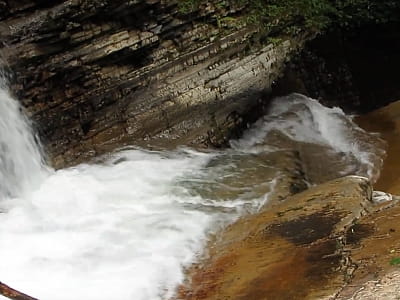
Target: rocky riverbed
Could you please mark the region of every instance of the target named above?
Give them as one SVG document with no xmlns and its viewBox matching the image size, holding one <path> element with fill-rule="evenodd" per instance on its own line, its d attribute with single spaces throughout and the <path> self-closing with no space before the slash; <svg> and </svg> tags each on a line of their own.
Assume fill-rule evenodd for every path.
<svg viewBox="0 0 400 300">
<path fill-rule="evenodd" d="M 384 108 L 357 118 L 357 122 L 363 127 L 380 135 L 387 142 L 387 155 L 384 161 L 384 166 L 376 183 L 362 177 L 351 176 L 333 180 L 313 187 L 293 196 L 279 196 L 278 190 L 276 196 L 262 212 L 242 219 L 227 228 L 220 237 L 209 244 L 209 254 L 202 262 L 189 269 L 187 284 L 181 287 L 180 299 L 397 299 L 400 284 L 397 260 L 400 255 L 400 224 L 398 220 L 400 209 L 397 196 L 372 191 L 376 189 L 389 193 L 398 193 L 398 163 L 399 132 L 398 121 L 400 114 L 400 102 L 395 102 Z M 317 159 L 314 155 L 313 164 L 317 164 Z"/>
</svg>

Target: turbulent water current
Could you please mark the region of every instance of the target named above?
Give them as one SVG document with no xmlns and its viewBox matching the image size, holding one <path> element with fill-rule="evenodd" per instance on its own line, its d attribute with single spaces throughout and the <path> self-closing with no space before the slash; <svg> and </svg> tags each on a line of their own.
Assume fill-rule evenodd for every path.
<svg viewBox="0 0 400 300">
<path fill-rule="evenodd" d="M 264 155 L 295 149 L 307 149 L 312 145 L 341 161 L 346 167 L 338 169 L 338 176 L 349 172 L 376 178 L 383 151 L 368 141 L 371 136 L 360 129 L 339 108 L 326 108 L 314 100 L 296 94 L 274 100 L 268 114 L 245 133 L 241 140 L 232 141 L 232 148 L 224 151 L 199 152 L 188 149 L 155 152 L 132 148 L 119 151 L 104 158 L 102 163 L 84 164 L 68 169 L 54 170 L 44 164 L 38 142 L 20 108 L 3 87 L 0 94 L 0 280 L 41 300 L 111 300 L 147 300 L 168 299 L 174 295 L 177 286 L 184 281 L 184 269 L 203 255 L 207 240 L 220 229 L 244 214 L 256 212 L 265 204 L 279 182 L 281 170 L 274 160 L 263 159 Z"/>
</svg>

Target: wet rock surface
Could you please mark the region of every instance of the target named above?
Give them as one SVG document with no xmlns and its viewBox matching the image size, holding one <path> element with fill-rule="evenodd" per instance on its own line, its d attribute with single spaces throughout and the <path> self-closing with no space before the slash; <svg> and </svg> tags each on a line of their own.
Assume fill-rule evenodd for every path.
<svg viewBox="0 0 400 300">
<path fill-rule="evenodd" d="M 352 267 L 348 254 L 345 250 L 347 233 L 358 219 L 371 209 L 372 187 L 366 178 L 350 176 L 328 182 L 287 198 L 282 202 L 270 201 L 268 209 L 254 216 L 245 217 L 229 227 L 219 240 L 210 246 L 209 258 L 189 271 L 190 279 L 188 285 L 181 289 L 181 299 L 319 299 L 333 294 L 343 286 L 348 279 L 348 269 Z"/>
<path fill-rule="evenodd" d="M 277 188 L 279 191 L 279 199 L 283 199 L 293 193 L 302 191 L 308 188 L 308 184 L 303 177 L 302 165 L 299 158 L 298 152 L 293 150 L 281 150 L 283 151 L 267 152 L 255 154 L 243 153 L 233 153 L 220 156 L 212 160 L 207 166 L 207 176 L 202 183 L 190 188 L 192 192 L 206 198 L 215 199 L 226 201 L 233 200 L 239 198 L 245 201 L 252 202 L 254 199 L 263 198 L 267 201 L 270 193 L 274 193 Z"/>
<path fill-rule="evenodd" d="M 390 202 L 382 206 L 377 208 L 375 212 L 369 216 L 361 220 L 354 226 L 350 230 L 347 236 L 347 240 L 350 247 L 348 248 L 353 263 L 356 268 L 352 276 L 351 282 L 344 287 L 333 299 L 348 299 L 352 297 L 356 299 L 361 299 L 362 294 L 360 292 L 373 282 L 378 283 L 385 280 L 387 274 L 390 278 L 390 273 L 397 270 L 399 268 L 391 263 L 393 259 L 399 256 L 400 251 L 398 218 L 400 211 L 398 203 Z M 365 299 L 396 299 L 397 294 L 390 292 L 385 298 L 381 298 L 373 293 L 370 288 L 369 293 L 364 294 Z M 385 287 L 382 282 L 382 293 L 389 285 Z M 397 280 L 397 286 L 400 282 Z"/>
<path fill-rule="evenodd" d="M 388 192 L 398 192 L 397 173 L 398 111 L 398 103 L 394 103 L 386 107 L 357 119 L 358 124 L 369 130 L 379 131 L 388 144 L 388 151 L 383 170 L 375 188 L 384 190 L 384 192 L 374 191 L 371 182 L 363 177 L 349 176 L 323 183 L 291 196 L 295 191 L 289 188 L 281 190 L 277 188 L 270 196 L 270 200 L 261 212 L 243 218 L 230 226 L 210 244 L 206 257 L 199 263 L 188 270 L 188 281 L 180 290 L 179 299 L 323 299 L 327 300 L 362 299 L 398 299 L 399 273 L 397 264 L 400 259 L 400 226 L 398 220 L 400 214 L 399 197 Z M 278 134 L 266 138 L 272 145 L 296 149 L 297 169 L 286 168 L 290 172 L 298 172 L 303 180 L 313 178 L 318 182 L 318 178 L 328 178 L 325 173 L 329 173 L 332 166 L 321 163 L 326 168 L 313 166 L 319 161 L 313 153 L 328 151 L 311 144 L 295 143 Z M 336 161 L 334 155 L 331 160 L 334 166 Z M 377 139 L 378 144 L 382 146 L 382 142 Z"/>
<path fill-rule="evenodd" d="M 380 177 L 374 188 L 385 192 L 374 192 L 374 201 L 378 204 L 370 215 L 360 220 L 348 233 L 346 240 L 353 246 L 348 248 L 356 269 L 352 275 L 352 281 L 331 299 L 397 299 L 400 282 L 397 260 L 400 255 L 400 228 L 398 220 L 400 214 L 399 199 L 398 195 L 400 191 L 398 179 L 398 164 L 399 132 L 398 123 L 400 107 L 398 101 L 366 115 L 357 118 L 357 123 L 365 129 L 379 133 L 388 144 L 386 157 Z"/>
</svg>

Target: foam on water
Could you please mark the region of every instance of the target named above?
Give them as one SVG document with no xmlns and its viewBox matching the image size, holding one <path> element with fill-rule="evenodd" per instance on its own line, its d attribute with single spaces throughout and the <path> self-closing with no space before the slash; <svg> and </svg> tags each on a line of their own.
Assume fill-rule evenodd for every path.
<svg viewBox="0 0 400 300">
<path fill-rule="evenodd" d="M 298 94 L 291 94 L 291 95 L 274 99 L 271 104 L 269 112 L 265 117 L 261 119 L 249 130 L 244 135 L 242 139 L 232 142 L 232 147 L 240 151 L 246 151 L 250 152 L 259 151 L 264 151 L 269 149 L 268 145 L 261 147 L 257 145 L 268 143 L 267 135 L 274 131 L 278 131 L 295 141 L 327 146 L 337 153 L 342 153 L 346 157 L 355 159 L 360 165 L 357 175 L 367 176 L 373 181 L 377 179 L 382 163 L 382 158 L 385 152 L 381 146 L 371 141 L 374 139 L 380 143 L 379 139 L 371 134 L 366 132 L 353 122 L 351 118 L 344 113 L 341 109 L 336 107 L 332 108 L 325 107 L 317 101 L 308 97 Z"/>
<path fill-rule="evenodd" d="M 136 149 L 121 151 L 101 164 L 83 165 L 63 170 L 53 171 L 43 166 L 39 151 L 27 122 L 20 114 L 19 108 L 6 92 L 0 90 L 0 128 L 2 135 L 0 139 L 0 187 L 3 191 L 0 202 L 0 280 L 42 300 L 111 300 L 152 300 L 167 299 L 174 294 L 176 287 L 184 280 L 184 269 L 196 260 L 202 253 L 208 237 L 223 226 L 233 221 L 241 214 L 256 211 L 268 201 L 268 193 L 256 196 L 251 193 L 251 186 L 246 186 L 233 198 L 231 193 L 224 199 L 195 190 L 215 184 L 235 190 L 235 180 L 221 180 L 228 178 L 237 164 L 223 161 L 224 152 L 204 153 L 187 150 L 168 152 L 153 152 Z M 350 122 L 339 109 L 328 109 L 305 97 L 294 95 L 285 101 L 279 100 L 274 103 L 270 114 L 240 140 L 233 143 L 237 162 L 246 151 L 254 152 L 257 146 L 273 128 L 278 129 L 295 140 L 328 144 L 338 151 L 345 151 L 368 161 L 368 155 L 358 146 L 349 142 L 345 130 Z M 264 186 L 259 187 L 263 192 L 272 190 L 278 182 L 273 179 Z M 211 168 L 212 162 L 223 167 Z"/>
<path fill-rule="evenodd" d="M 41 187 L 22 199 L 12 199 L 5 201 L 6 213 L 0 214 L 0 256 L 7 259 L 0 260 L 0 272 L 1 280 L 43 300 L 82 299 L 100 299 L 137 300 L 168 299 L 183 280 L 184 267 L 195 261 L 202 251 L 208 235 L 237 217 L 242 206 L 251 205 L 256 209 L 266 200 L 261 198 L 250 203 L 239 200 L 224 203 L 203 198 L 189 193 L 189 189 L 180 183 L 184 180 L 186 184 L 204 175 L 206 165 L 216 154 L 207 154 L 190 151 L 182 151 L 170 153 L 148 152 L 141 150 L 130 150 L 119 153 L 103 165 L 84 165 L 55 172 L 42 183 Z"/>
<path fill-rule="evenodd" d="M 192 261 L 203 245 L 207 228 L 213 221 L 212 215 L 185 208 L 185 201 L 188 197 L 184 190 L 175 188 L 175 182 L 179 176 L 189 176 L 205 164 L 209 157 L 201 155 L 183 155 L 172 157 L 137 150 L 118 154 L 124 161 L 117 164 L 95 165 L 82 165 L 76 168 L 59 171 L 48 177 L 39 189 L 21 201 L 15 201 L 16 205 L 0 216 L 0 254 L 8 259 L 0 261 L 1 279 L 42 299 L 76 299 L 75 293 L 82 299 L 165 299 L 174 291 L 174 287 L 182 281 L 182 266 Z M 202 199 L 187 199 L 192 203 Z"/>
</svg>

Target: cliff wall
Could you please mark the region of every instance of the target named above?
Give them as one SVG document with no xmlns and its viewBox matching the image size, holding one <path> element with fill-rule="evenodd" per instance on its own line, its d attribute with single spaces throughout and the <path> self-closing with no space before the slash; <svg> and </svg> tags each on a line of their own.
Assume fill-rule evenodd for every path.
<svg viewBox="0 0 400 300">
<path fill-rule="evenodd" d="M 300 92 L 318 100 L 328 106 L 336 105 L 351 113 L 364 113 L 384 106 L 400 98 L 400 80 L 397 74 L 400 67 L 400 45 L 399 22 L 383 24 L 368 24 L 350 31 L 342 30 L 332 30 L 327 33 L 307 42 L 300 53 L 293 58 L 285 70 L 285 76 L 276 84 L 280 94 L 286 94 L 292 92 Z"/>
<path fill-rule="evenodd" d="M 219 1 L 211 1 L 193 11 L 186 11 L 175 1 L 153 0 L 97 0 L 27 1 L 0 1 L 0 51 L 2 59 L 13 76 L 10 80 L 10 89 L 22 103 L 37 126 L 48 153 L 56 167 L 70 165 L 125 145 L 167 147 L 181 144 L 215 146 L 224 145 L 239 127 L 246 126 L 246 115 L 260 103 L 260 94 L 269 88 L 281 73 L 285 62 L 293 51 L 301 47 L 303 39 L 282 39 L 277 43 L 269 43 L 255 27 L 246 24 L 246 7 Z"/>
</svg>

